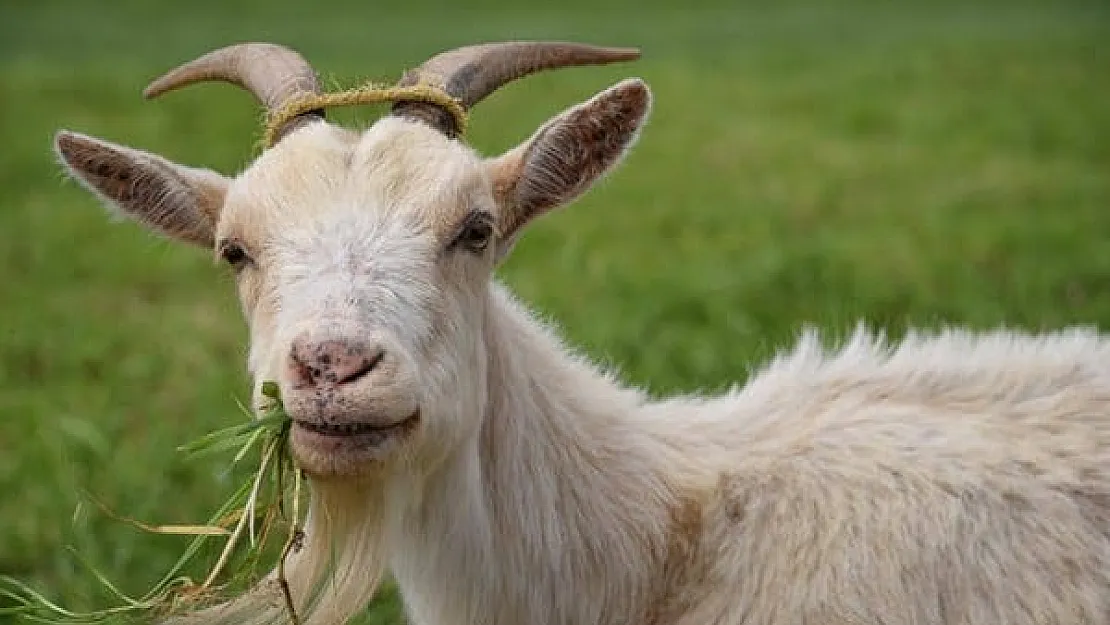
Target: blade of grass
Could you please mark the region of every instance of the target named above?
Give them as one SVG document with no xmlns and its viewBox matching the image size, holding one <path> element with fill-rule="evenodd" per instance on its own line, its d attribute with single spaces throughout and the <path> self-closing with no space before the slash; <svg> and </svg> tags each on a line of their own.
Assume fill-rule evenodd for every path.
<svg viewBox="0 0 1110 625">
<path fill-rule="evenodd" d="M 225 528 L 218 525 L 204 525 L 170 524 L 154 525 L 145 523 L 136 519 L 117 514 L 111 510 L 103 503 L 88 493 L 84 493 L 85 498 L 92 502 L 107 516 L 115 520 L 126 523 L 146 532 L 158 534 L 177 535 L 200 535 L 215 536 L 228 535 L 229 531 Z"/>
<path fill-rule="evenodd" d="M 160 608 L 186 606 L 215 589 L 214 582 L 230 561 L 244 532 L 248 531 L 250 539 L 244 559 L 256 566 L 270 532 L 272 520 L 277 513 L 284 517 L 284 473 L 294 471 L 294 503 L 289 535 L 278 566 L 283 572 L 284 558 L 300 528 L 298 503 L 301 478 L 288 454 L 287 440 L 292 419 L 284 411 L 277 384 L 265 383 L 262 390 L 264 395 L 273 401 L 255 418 L 240 402 L 239 407 L 252 418 L 248 421 L 212 432 L 177 448 L 192 458 L 237 449 L 231 464 L 236 465 L 261 444 L 258 467 L 250 478 L 242 483 L 205 524 L 153 525 L 117 515 L 92 496 L 86 496 L 109 516 L 151 533 L 194 536 L 183 553 L 166 574 L 140 599 L 128 596 L 75 550 L 68 550 L 107 591 L 121 601 L 123 605 L 83 613 L 65 609 L 26 584 L 8 576 L 0 576 L 0 596 L 14 601 L 16 605 L 0 609 L 0 615 L 16 615 L 27 620 L 58 625 L 86 625 L 127 620 Z M 217 537 L 227 539 L 223 550 L 202 584 L 198 586 L 180 573 L 195 557 L 206 542 Z M 262 535 L 255 533 L 255 522 L 259 510 L 265 510 Z M 224 524 L 233 522 L 235 527 L 230 532 Z M 296 622 L 296 613 L 291 611 L 291 618 Z M 271 493 L 265 502 L 264 492 Z"/>
</svg>

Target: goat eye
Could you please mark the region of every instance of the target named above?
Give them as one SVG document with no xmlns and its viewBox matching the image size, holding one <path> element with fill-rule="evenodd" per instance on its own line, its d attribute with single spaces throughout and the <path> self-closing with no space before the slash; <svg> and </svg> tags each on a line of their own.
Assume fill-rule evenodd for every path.
<svg viewBox="0 0 1110 625">
<path fill-rule="evenodd" d="M 454 245 L 459 245 L 473 252 L 481 252 L 486 248 L 492 235 L 493 231 L 492 223 L 489 218 L 483 215 L 477 215 L 467 221 L 455 239 Z"/>
<path fill-rule="evenodd" d="M 221 245 L 220 250 L 220 255 L 223 259 L 227 263 L 237 270 L 242 268 L 250 259 L 245 250 L 241 245 L 233 242 L 228 242 Z"/>
</svg>

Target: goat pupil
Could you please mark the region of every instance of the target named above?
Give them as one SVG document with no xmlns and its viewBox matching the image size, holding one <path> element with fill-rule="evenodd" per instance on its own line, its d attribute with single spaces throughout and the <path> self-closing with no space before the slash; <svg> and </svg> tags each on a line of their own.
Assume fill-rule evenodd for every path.
<svg viewBox="0 0 1110 625">
<path fill-rule="evenodd" d="M 480 250 L 484 247 L 488 239 L 491 229 L 487 224 L 481 223 L 475 223 L 467 226 L 464 230 L 461 237 L 462 242 L 472 249 Z"/>
<path fill-rule="evenodd" d="M 239 264 L 245 260 L 245 252 L 239 245 L 229 245 L 224 250 L 223 254 L 225 261 L 232 265 Z"/>
</svg>

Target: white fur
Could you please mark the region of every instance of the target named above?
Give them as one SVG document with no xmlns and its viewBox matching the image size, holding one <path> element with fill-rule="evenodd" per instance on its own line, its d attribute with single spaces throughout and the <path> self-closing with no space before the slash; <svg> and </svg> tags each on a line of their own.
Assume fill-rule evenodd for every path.
<svg viewBox="0 0 1110 625">
<path fill-rule="evenodd" d="M 648 401 L 572 357 L 520 307 L 495 288 L 486 339 L 491 348 L 494 397 L 481 435 L 420 485 L 388 488 L 386 542 L 392 546 L 390 563 L 416 624 L 485 623 L 1097 623 L 1110 616 L 1110 343 L 1088 330 L 1033 337 L 1007 332 L 972 335 L 952 330 L 933 337 L 912 336 L 893 350 L 861 330 L 835 355 L 823 352 L 814 333 L 806 333 L 797 349 L 755 375 L 747 387 L 723 397 Z"/>
</svg>

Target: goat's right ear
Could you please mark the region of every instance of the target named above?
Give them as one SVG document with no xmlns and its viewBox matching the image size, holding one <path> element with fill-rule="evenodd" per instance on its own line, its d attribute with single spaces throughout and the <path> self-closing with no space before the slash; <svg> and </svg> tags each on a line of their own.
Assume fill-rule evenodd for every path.
<svg viewBox="0 0 1110 625">
<path fill-rule="evenodd" d="M 228 180 L 215 172 L 178 165 L 153 154 L 121 146 L 76 133 L 61 131 L 55 137 L 55 149 L 69 174 L 105 202 L 108 206 L 164 235 L 204 247 L 212 248 L 216 222 L 226 194 Z"/>
</svg>

